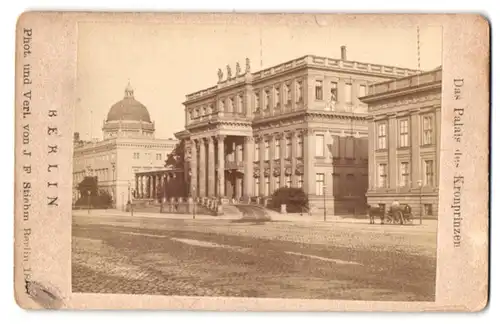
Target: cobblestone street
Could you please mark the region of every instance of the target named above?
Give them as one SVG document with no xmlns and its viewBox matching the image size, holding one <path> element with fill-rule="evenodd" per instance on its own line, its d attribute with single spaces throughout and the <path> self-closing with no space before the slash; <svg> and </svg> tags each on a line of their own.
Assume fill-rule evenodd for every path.
<svg viewBox="0 0 500 324">
<path fill-rule="evenodd" d="M 198 220 L 91 215 L 73 217 L 72 292 L 131 294 L 295 298 L 345 299 L 352 300 L 434 300 L 436 260 L 436 230 L 423 230 L 417 226 L 372 225 L 357 223 L 299 224 L 290 222 L 245 223 L 228 220 Z"/>
</svg>

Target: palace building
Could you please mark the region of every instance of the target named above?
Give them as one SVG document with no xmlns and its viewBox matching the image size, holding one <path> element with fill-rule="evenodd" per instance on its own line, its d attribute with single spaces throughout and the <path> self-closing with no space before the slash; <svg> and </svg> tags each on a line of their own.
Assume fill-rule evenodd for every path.
<svg viewBox="0 0 500 324">
<path fill-rule="evenodd" d="M 400 202 L 409 204 L 417 215 L 421 213 L 426 217 L 437 217 L 438 206 L 441 124 L 441 98 L 442 68 L 416 75 L 370 85 L 368 89 L 368 95 L 359 99 L 368 104 L 370 114 L 368 132 L 370 154 L 368 164 L 369 183 L 367 198 L 369 204 L 384 204 L 389 205 L 396 200 Z"/>
<path fill-rule="evenodd" d="M 372 84 L 417 74 L 416 70 L 352 61 L 347 60 L 346 48 L 342 46 L 340 59 L 308 55 L 256 72 L 251 72 L 249 59 L 243 70 L 238 63 L 233 74 L 231 67 L 226 67 L 226 77 L 219 68 L 217 85 L 187 95 L 184 103 L 186 124 L 185 129 L 175 135 L 185 144 L 186 158 L 185 174 L 189 183 L 190 195 L 197 197 L 225 197 L 239 199 L 259 196 L 264 197 L 272 195 L 275 190 L 281 187 L 302 187 L 307 194 L 312 207 L 322 209 L 325 204 L 328 211 L 338 213 L 355 212 L 356 206 L 363 206 L 368 185 L 368 105 L 357 98 L 367 96 L 367 91 Z"/>
<path fill-rule="evenodd" d="M 174 139 L 155 139 L 155 123 L 151 120 L 150 115 L 146 107 L 135 99 L 133 90 L 130 84 L 126 87 L 124 98 L 111 107 L 103 124 L 103 140 L 82 141 L 76 132 L 74 138 L 73 167 L 73 203 L 79 198 L 78 185 L 86 176 L 97 176 L 99 189 L 107 191 L 112 197 L 115 207 L 122 209 L 132 195 L 139 197 L 153 194 L 153 190 L 160 180 L 152 175 L 165 174 L 165 161 L 168 155 L 174 148 L 178 141 Z M 148 172 L 152 174 L 136 177 L 135 174 L 141 172 Z"/>
</svg>

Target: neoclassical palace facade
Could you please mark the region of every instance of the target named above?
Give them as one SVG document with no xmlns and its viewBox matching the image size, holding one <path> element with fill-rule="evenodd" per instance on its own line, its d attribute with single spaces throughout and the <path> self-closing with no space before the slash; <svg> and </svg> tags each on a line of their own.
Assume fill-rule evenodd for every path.
<svg viewBox="0 0 500 324">
<path fill-rule="evenodd" d="M 238 199 L 256 196 L 268 196 L 281 187 L 302 187 L 308 195 L 312 207 L 321 209 L 324 205 L 328 210 L 338 212 L 352 212 L 356 206 L 364 201 L 368 185 L 368 141 L 367 104 L 357 99 L 366 95 L 370 85 L 383 81 L 389 81 L 418 73 L 414 70 L 346 60 L 346 47 L 342 47 L 340 59 L 308 55 L 256 72 L 251 72 L 249 60 L 243 70 L 237 63 L 234 75 L 228 65 L 226 75 L 219 69 L 217 85 L 187 95 L 184 103 L 186 128 L 175 136 L 185 144 L 186 159 L 185 172 L 191 196 L 200 197 L 228 197 Z"/>
<path fill-rule="evenodd" d="M 367 194 L 368 204 L 384 204 L 388 205 L 395 200 L 409 204 L 417 214 L 421 213 L 427 217 L 436 217 L 438 209 L 439 178 L 441 125 L 441 96 L 442 70 L 439 68 L 434 70 L 417 75 L 379 83 L 370 86 L 369 95 L 360 99 L 369 105 L 369 151 L 373 152 L 369 158 L 369 185 Z"/>
<path fill-rule="evenodd" d="M 176 139 L 163 139 L 155 138 L 155 126 L 146 107 L 135 99 L 133 90 L 130 84 L 126 87 L 123 99 L 114 104 L 109 110 L 106 118 L 103 122 L 103 140 L 82 141 L 77 133 L 75 133 L 73 155 L 73 203 L 79 198 L 78 185 L 85 177 L 97 177 L 99 188 L 108 192 L 112 197 L 114 206 L 119 209 L 124 209 L 127 202 L 132 196 L 141 197 L 154 197 L 156 189 L 160 184 L 160 174 L 162 180 L 167 181 L 167 175 L 176 171 L 165 169 L 165 160 L 178 142 Z"/>
</svg>

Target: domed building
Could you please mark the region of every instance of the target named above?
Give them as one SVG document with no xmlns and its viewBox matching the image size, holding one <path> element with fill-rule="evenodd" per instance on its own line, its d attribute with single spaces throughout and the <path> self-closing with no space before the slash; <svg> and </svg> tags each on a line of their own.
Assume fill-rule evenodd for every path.
<svg viewBox="0 0 500 324">
<path fill-rule="evenodd" d="M 103 133 L 105 139 L 117 137 L 146 137 L 153 138 L 155 129 L 154 124 L 151 120 L 149 112 L 145 106 L 134 98 L 134 91 L 129 82 L 126 88 L 124 98 L 111 106 L 106 119 L 103 124 Z"/>
<path fill-rule="evenodd" d="M 73 186 L 74 190 L 73 199 L 74 203 L 79 198 L 78 185 L 86 176 L 97 176 L 99 189 L 107 191 L 112 197 L 114 206 L 119 209 L 124 209 L 128 200 L 133 197 L 139 198 L 153 196 L 153 189 L 157 188 L 165 179 L 167 171 L 172 171 L 165 169 L 165 161 L 174 149 L 178 141 L 174 139 L 155 139 L 155 124 L 152 120 L 147 107 L 135 98 L 133 89 L 129 82 L 125 89 L 123 98 L 110 107 L 102 126 L 102 139 L 89 141 L 81 141 L 79 133 L 75 133 L 74 140 L 73 169 Z"/>
</svg>

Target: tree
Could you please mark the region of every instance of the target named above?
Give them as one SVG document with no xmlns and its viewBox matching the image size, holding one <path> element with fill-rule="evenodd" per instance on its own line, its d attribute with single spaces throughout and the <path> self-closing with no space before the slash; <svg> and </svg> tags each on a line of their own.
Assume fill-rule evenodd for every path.
<svg viewBox="0 0 500 324">
<path fill-rule="evenodd" d="M 308 203 L 308 199 L 305 193 L 302 188 L 284 187 L 276 190 L 273 194 L 271 198 L 271 202 L 270 207 L 276 210 L 280 210 L 282 204 L 285 204 L 287 207 L 287 212 L 294 213 L 301 212 L 305 209 L 307 209 Z"/>
<path fill-rule="evenodd" d="M 181 143 L 177 143 L 173 150 L 169 153 L 168 152 L 167 158 L 165 161 L 165 167 L 171 167 L 175 169 L 179 168 L 182 169 L 184 168 L 185 151 L 184 146 L 184 141 L 179 142 Z"/>
</svg>

